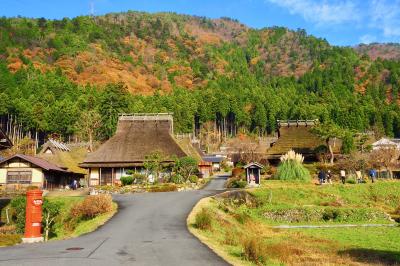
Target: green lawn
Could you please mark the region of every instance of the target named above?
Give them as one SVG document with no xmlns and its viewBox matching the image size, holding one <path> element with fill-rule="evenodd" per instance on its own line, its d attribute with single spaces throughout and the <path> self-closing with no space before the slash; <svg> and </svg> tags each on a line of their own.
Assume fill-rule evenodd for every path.
<svg viewBox="0 0 400 266">
<path fill-rule="evenodd" d="M 388 214 L 392 213 L 400 204 L 400 181 L 381 181 L 374 184 L 319 185 L 294 183 L 277 181 L 265 181 L 261 188 L 245 190 L 248 192 L 233 192 L 210 199 L 205 203 L 195 208 L 188 222 L 190 230 L 204 242 L 226 259 L 233 265 L 279 265 L 306 264 L 319 265 L 323 264 L 336 265 L 387 265 L 400 264 L 400 227 L 315 228 L 309 229 L 275 229 L 271 226 L 278 224 L 335 224 L 394 223 Z M 200 209 L 207 209 L 212 223 L 210 229 L 202 230 L 196 228 L 195 218 Z"/>
</svg>

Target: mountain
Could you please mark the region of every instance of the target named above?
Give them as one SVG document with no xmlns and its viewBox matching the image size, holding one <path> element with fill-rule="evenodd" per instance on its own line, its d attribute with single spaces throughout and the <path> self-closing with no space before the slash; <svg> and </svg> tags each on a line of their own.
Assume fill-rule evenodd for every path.
<svg viewBox="0 0 400 266">
<path fill-rule="evenodd" d="M 3 58 L 7 60 L 8 68 L 13 72 L 30 64 L 43 71 L 59 69 L 71 80 L 79 84 L 96 84 L 103 85 L 110 82 L 124 82 L 132 93 L 151 94 L 158 89 L 170 91 L 175 84 L 189 89 L 203 86 L 207 80 L 206 76 L 212 72 L 221 73 L 226 71 L 225 67 L 228 63 L 224 57 L 216 54 L 216 50 L 242 48 L 247 61 L 253 69 L 262 64 L 262 70 L 266 75 L 301 76 L 311 68 L 320 51 L 330 49 L 329 43 L 307 35 L 304 31 L 290 31 L 284 28 L 269 28 L 258 31 L 251 29 L 236 21 L 226 18 L 211 20 L 205 18 L 185 16 L 167 13 L 155 14 L 129 12 L 95 17 L 78 17 L 74 19 L 54 20 L 18 18 L 12 19 L 2 19 L 1 24 L 2 39 L 0 50 Z"/>
<path fill-rule="evenodd" d="M 374 43 L 366 45 L 364 44 L 357 45 L 354 49 L 361 55 L 368 55 L 372 60 L 376 60 L 378 58 L 390 60 L 400 60 L 400 44 L 396 43 L 384 43 L 386 44 L 378 43 Z"/>
<path fill-rule="evenodd" d="M 281 27 L 254 29 L 228 18 L 213 19 L 169 13 L 159 13 L 153 14 L 129 11 L 125 13 L 114 13 L 101 16 L 82 16 L 71 19 L 54 20 L 22 18 L 0 18 L 0 98 L 7 100 L 0 102 L 0 114 L 15 114 L 27 128 L 60 134 L 64 136 L 80 134 L 79 120 L 89 111 L 100 115 L 102 124 L 99 134 L 102 138 L 110 136 L 115 128 L 115 117 L 122 112 L 174 112 L 177 132 L 192 132 L 206 126 L 208 122 L 214 122 L 214 130 L 222 131 L 229 135 L 238 132 L 261 134 L 274 133 L 277 119 L 318 119 L 323 122 L 331 121 L 344 128 L 358 131 L 373 130 L 391 136 L 400 136 L 399 88 L 400 80 L 400 62 L 393 59 L 397 45 L 393 45 L 386 60 L 376 60 L 373 46 L 359 46 L 355 48 L 332 46 L 325 40 L 309 35 L 303 30 L 294 31 Z"/>
</svg>

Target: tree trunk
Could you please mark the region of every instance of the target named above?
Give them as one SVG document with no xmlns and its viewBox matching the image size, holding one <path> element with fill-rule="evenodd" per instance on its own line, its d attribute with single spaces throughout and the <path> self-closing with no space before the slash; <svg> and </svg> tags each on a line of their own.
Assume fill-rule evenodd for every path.
<svg viewBox="0 0 400 266">
<path fill-rule="evenodd" d="M 89 151 L 92 152 L 93 152 L 93 140 L 92 133 L 89 133 Z"/>
<path fill-rule="evenodd" d="M 329 143 L 329 140 L 327 140 L 326 143 L 328 147 L 330 155 L 330 164 L 333 165 L 334 163 L 334 155 L 332 147 Z"/>
</svg>

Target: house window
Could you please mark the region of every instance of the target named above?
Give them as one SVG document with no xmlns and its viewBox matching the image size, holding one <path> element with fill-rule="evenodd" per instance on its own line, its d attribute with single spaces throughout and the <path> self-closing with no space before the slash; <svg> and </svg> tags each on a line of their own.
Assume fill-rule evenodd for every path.
<svg viewBox="0 0 400 266">
<path fill-rule="evenodd" d="M 8 171 L 7 174 L 7 183 L 10 184 L 30 184 L 32 179 L 32 171 L 28 171 L 26 170 L 24 171 Z"/>
</svg>

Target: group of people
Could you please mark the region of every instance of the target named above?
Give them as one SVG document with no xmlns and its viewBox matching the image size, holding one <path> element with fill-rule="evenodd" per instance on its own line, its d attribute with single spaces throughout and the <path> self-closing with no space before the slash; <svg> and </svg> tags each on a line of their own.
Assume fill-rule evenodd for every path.
<svg viewBox="0 0 400 266">
<path fill-rule="evenodd" d="M 331 170 L 328 170 L 326 173 L 325 171 L 321 169 L 318 174 L 318 177 L 320 185 L 323 185 L 321 184 L 327 183 L 332 184 L 332 175 Z"/>
<path fill-rule="evenodd" d="M 330 169 L 326 172 L 322 169 L 318 172 L 318 177 L 320 185 L 327 183 L 332 184 L 332 173 Z M 363 174 L 361 170 L 358 170 L 355 172 L 356 176 L 356 182 L 358 183 L 362 183 L 364 182 L 364 178 Z M 377 173 L 375 169 L 371 169 L 368 171 L 368 175 L 372 182 L 373 184 L 376 180 Z M 343 168 L 339 173 L 340 175 L 340 179 L 343 184 L 347 183 L 346 182 L 346 172 Z"/>
</svg>

